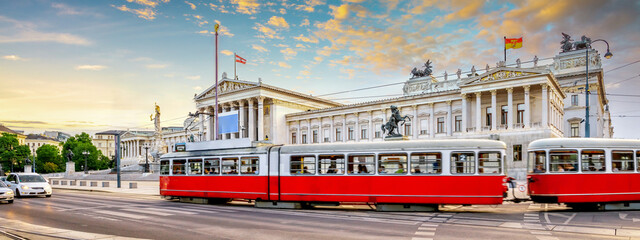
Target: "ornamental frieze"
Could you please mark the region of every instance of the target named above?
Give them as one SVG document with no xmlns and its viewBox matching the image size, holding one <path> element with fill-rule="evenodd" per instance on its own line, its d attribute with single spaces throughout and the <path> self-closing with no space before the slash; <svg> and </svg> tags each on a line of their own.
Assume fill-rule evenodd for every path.
<svg viewBox="0 0 640 240">
<path fill-rule="evenodd" d="M 553 66 L 554 70 L 559 70 L 568 69 L 572 68 L 585 66 L 586 61 L 586 57 L 582 55 L 566 59 L 558 60 L 554 61 L 554 62 Z M 590 68 L 600 68 L 601 66 L 601 60 L 599 54 L 590 54 L 589 60 L 589 64 Z"/>
<path fill-rule="evenodd" d="M 480 81 L 489 81 L 496 80 L 505 79 L 523 76 L 530 75 L 534 74 L 532 73 L 527 73 L 520 71 L 499 71 L 481 78 Z"/>
</svg>

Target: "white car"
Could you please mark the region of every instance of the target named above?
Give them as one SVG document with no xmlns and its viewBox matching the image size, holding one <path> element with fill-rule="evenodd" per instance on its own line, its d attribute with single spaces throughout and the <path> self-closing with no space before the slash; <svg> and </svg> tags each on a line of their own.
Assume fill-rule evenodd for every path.
<svg viewBox="0 0 640 240">
<path fill-rule="evenodd" d="M 0 201 L 5 201 L 9 203 L 13 203 L 14 199 L 14 193 L 4 182 L 0 181 Z"/>
<path fill-rule="evenodd" d="M 42 196 L 51 197 L 52 189 L 49 183 L 40 175 L 36 173 L 12 173 L 7 176 L 5 183 L 15 192 L 15 197 L 30 196 Z"/>
</svg>

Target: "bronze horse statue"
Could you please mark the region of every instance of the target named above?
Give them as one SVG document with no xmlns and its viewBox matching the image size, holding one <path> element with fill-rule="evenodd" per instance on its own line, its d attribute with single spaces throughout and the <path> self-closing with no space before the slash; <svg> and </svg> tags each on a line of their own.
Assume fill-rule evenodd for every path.
<svg viewBox="0 0 640 240">
<path fill-rule="evenodd" d="M 388 122 L 381 126 L 382 133 L 388 132 L 388 137 L 397 137 L 402 136 L 401 134 L 397 133 L 396 134 L 396 129 L 398 129 L 398 124 L 403 125 L 407 118 L 410 121 L 409 115 L 401 116 L 397 107 L 392 105 L 391 107 L 392 113 L 390 117 Z"/>
</svg>

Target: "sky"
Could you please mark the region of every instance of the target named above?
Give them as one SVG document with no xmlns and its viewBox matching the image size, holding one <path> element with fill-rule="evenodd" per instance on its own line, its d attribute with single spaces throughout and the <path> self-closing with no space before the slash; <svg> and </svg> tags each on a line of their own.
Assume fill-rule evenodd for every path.
<svg viewBox="0 0 640 240">
<path fill-rule="evenodd" d="M 523 37 L 523 48 L 508 51 L 507 62 L 512 64 L 517 58 L 528 61 L 537 55 L 541 60 L 559 54 L 563 31 L 578 40 L 581 35 L 609 41 L 614 57 L 603 61 L 605 81 L 616 138 L 639 138 L 640 97 L 640 1 L 564 0 L 499 0 L 495 1 L 451 0 L 381 0 L 375 1 L 353 0 L 338 1 L 322 0 L 291 1 L 227 0 L 200 1 L 196 0 L 58 0 L 0 0 L 0 124 L 29 133 L 41 133 L 45 130 L 58 130 L 73 134 L 118 129 L 153 129 L 153 124 L 149 119 L 156 102 L 162 109 L 162 126 L 181 126 L 189 112 L 195 112 L 194 94 L 200 93 L 215 83 L 215 49 L 214 24 L 219 23 L 219 74 L 234 75 L 234 52 L 248 61 L 237 65 L 237 73 L 240 80 L 263 82 L 274 86 L 323 97 L 347 104 L 402 95 L 402 84 L 382 88 L 330 95 L 335 92 L 408 81 L 411 69 L 431 59 L 435 76 L 454 73 L 459 68 L 466 72 L 473 66 L 482 70 L 486 64 L 493 66 L 503 58 L 503 37 Z M 592 45 L 602 53 L 606 52 L 606 45 L 600 42 Z"/>
</svg>

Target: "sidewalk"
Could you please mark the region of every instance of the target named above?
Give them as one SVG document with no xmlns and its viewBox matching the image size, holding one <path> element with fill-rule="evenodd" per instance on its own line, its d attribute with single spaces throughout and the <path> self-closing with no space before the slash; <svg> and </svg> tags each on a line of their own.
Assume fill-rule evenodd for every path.
<svg viewBox="0 0 640 240">
<path fill-rule="evenodd" d="M 145 195 L 152 195 L 159 196 L 159 182 L 157 174 L 139 173 L 130 173 L 121 175 L 121 187 L 117 188 L 117 176 L 114 174 L 82 174 L 77 173 L 61 176 L 49 176 L 48 179 L 53 189 L 67 189 L 87 191 L 96 191 L 120 193 L 140 194 Z"/>
</svg>

